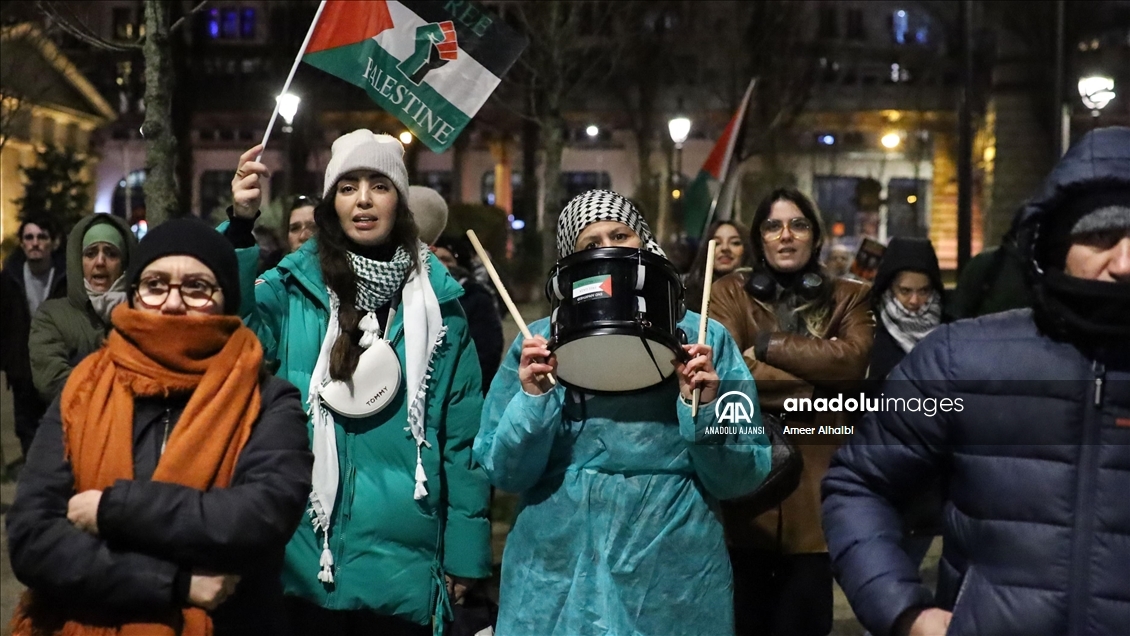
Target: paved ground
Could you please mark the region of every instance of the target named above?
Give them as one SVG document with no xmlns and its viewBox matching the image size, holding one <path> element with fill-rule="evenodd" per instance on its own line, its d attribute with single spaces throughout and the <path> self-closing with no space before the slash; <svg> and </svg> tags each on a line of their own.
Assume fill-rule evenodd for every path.
<svg viewBox="0 0 1130 636">
<path fill-rule="evenodd" d="M 0 636 L 10 634 L 7 625 L 23 587 L 13 576 L 9 562 L 6 532 L 0 523 L 0 598 Z M 0 375 L 0 448 L 2 452 L 0 466 L 6 465 L 20 456 L 19 446 L 14 434 L 11 397 L 6 385 Z M 495 563 L 499 564 L 516 497 L 503 493 L 496 497 L 495 508 L 497 522 L 492 532 Z M 856 620 L 844 596 L 837 586 L 835 590 L 835 626 L 831 636 L 859 636 L 864 632 Z M 15 483 L 5 482 L 0 485 L 0 511 L 6 512 L 15 495 Z M 940 553 L 940 543 L 936 542 L 927 558 L 924 573 L 927 577 L 935 577 L 937 560 Z M 544 306 L 532 305 L 522 307 L 522 312 L 527 321 L 532 321 L 547 314 Z M 508 345 L 519 332 L 516 326 L 508 317 L 504 322 L 505 341 Z M 497 591 L 497 579 L 492 587 Z"/>
</svg>

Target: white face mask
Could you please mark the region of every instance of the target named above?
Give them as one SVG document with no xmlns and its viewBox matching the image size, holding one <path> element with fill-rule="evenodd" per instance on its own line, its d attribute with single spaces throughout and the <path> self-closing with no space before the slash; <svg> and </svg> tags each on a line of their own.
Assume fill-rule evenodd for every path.
<svg viewBox="0 0 1130 636">
<path fill-rule="evenodd" d="M 327 380 L 319 394 L 327 407 L 344 416 L 356 418 L 366 417 L 380 412 L 391 402 L 398 392 L 401 382 L 401 366 L 395 351 L 387 340 L 379 339 L 361 353 L 356 370 L 349 381 Z"/>
</svg>

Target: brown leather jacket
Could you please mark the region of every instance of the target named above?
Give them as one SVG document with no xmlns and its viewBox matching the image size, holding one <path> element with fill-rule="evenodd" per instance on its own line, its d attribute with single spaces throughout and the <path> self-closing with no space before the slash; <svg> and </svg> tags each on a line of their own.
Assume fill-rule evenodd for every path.
<svg viewBox="0 0 1130 636">
<path fill-rule="evenodd" d="M 866 372 L 875 326 L 868 302 L 869 285 L 839 278 L 834 284 L 832 313 L 821 338 L 777 331 L 778 321 L 772 308 L 749 295 L 744 288 L 749 273 L 745 269 L 714 282 L 709 315 L 727 327 L 737 344 L 756 382 L 759 401 L 763 412 L 782 414 L 787 398 L 834 397 L 842 391 L 846 399 L 860 389 Z M 817 434 L 789 435 L 798 445 L 804 460 L 804 467 L 798 488 L 776 509 L 755 517 L 738 502 L 722 502 L 728 542 L 735 547 L 779 549 L 786 554 L 827 552 L 821 522 L 820 503 L 820 483 L 838 446 L 846 440 L 847 434 Z M 855 418 L 843 411 L 789 415 L 784 425 L 814 428 L 850 426 Z M 771 332 L 763 359 L 758 359 L 754 353 L 759 334 Z"/>
</svg>

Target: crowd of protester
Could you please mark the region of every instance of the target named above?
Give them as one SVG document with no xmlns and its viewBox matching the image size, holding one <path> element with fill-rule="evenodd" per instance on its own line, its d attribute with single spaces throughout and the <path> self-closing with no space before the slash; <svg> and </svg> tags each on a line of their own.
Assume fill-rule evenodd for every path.
<svg viewBox="0 0 1130 636">
<path fill-rule="evenodd" d="M 439 192 L 410 184 L 399 141 L 361 129 L 334 140 L 320 193 L 295 198 L 279 228 L 257 222 L 268 169 L 250 148 L 236 166 L 227 221 L 216 229 L 194 218 L 166 222 L 137 242 L 127 223 L 110 215 L 87 215 L 66 234 L 46 218 L 27 217 L 18 229 L 19 247 L 0 271 L 1 365 L 12 394 L 23 465 L 7 522 L 12 570 L 27 588 L 11 621 L 14 634 L 136 633 L 157 634 L 460 634 L 461 608 L 491 574 L 491 502 L 495 487 L 520 498 L 502 559 L 498 612 L 484 619 L 500 636 L 638 634 L 825 636 L 833 630 L 833 583 L 838 581 L 861 624 L 874 635 L 997 634 L 1114 634 L 1130 625 L 1130 217 L 1130 128 L 1094 129 L 1073 146 L 1020 210 L 1002 244 L 976 256 L 947 290 L 934 246 L 925 238 L 892 238 L 871 282 L 851 275 L 851 251 L 833 240 L 814 201 L 796 188 L 774 189 L 741 222 L 713 222 L 683 274 L 687 312 L 678 326 L 697 343 L 706 271 L 714 271 L 703 344 L 685 344 L 672 381 L 630 394 L 592 394 L 558 385 L 548 316 L 506 344 L 498 293 L 467 239 L 448 232 L 448 206 Z M 666 256 L 634 202 L 598 189 L 572 198 L 557 219 L 558 258 L 596 247 L 628 247 Z M 730 382 L 745 385 L 756 406 L 749 432 L 708 433 L 713 403 Z M 768 499 L 752 496 L 772 470 L 779 444 L 761 425 L 779 427 L 800 466 L 795 486 Z M 963 404 L 961 409 L 793 409 L 791 403 L 857 395 L 863 399 Z M 940 537 L 937 588 L 925 585 L 918 568 Z M 708 268 L 707 238 L 718 243 Z"/>
</svg>

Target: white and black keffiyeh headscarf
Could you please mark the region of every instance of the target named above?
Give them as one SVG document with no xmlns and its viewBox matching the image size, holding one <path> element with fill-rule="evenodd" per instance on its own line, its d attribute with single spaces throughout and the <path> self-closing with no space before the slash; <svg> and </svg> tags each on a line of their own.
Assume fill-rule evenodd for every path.
<svg viewBox="0 0 1130 636">
<path fill-rule="evenodd" d="M 630 201 L 617 193 L 605 190 L 592 190 L 576 196 L 567 204 L 559 217 L 557 231 L 557 244 L 559 259 L 569 255 L 575 251 L 576 241 L 586 226 L 596 222 L 611 221 L 622 223 L 632 229 L 640 238 L 645 250 L 666 257 L 664 252 L 660 248 L 644 218 Z"/>
<path fill-rule="evenodd" d="M 915 312 L 911 312 L 902 305 L 895 296 L 892 288 L 888 288 L 883 294 L 881 309 L 881 320 L 889 333 L 904 352 L 908 352 L 923 338 L 941 324 L 941 308 L 940 295 L 936 292 L 931 295 L 931 300 Z"/>
</svg>

